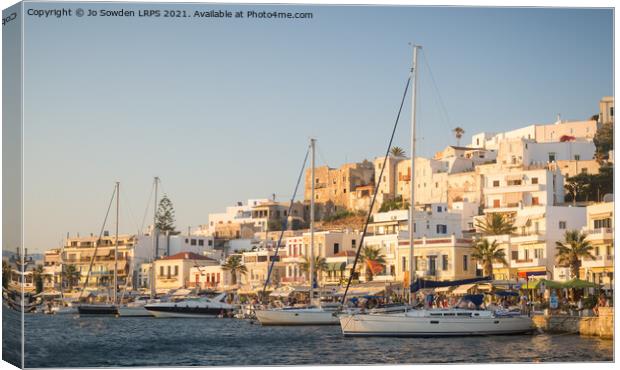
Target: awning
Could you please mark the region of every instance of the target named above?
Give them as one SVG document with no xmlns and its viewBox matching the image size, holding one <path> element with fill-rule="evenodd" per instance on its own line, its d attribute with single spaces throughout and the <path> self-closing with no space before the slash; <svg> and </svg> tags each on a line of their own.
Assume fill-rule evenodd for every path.
<svg viewBox="0 0 620 370">
<path fill-rule="evenodd" d="M 107 256 L 111 254 L 113 255 L 113 251 L 106 249 L 98 249 L 96 255 L 98 257 Z"/>
<path fill-rule="evenodd" d="M 334 263 L 327 263 L 327 271 L 341 271 L 345 269 L 346 267 L 346 262 L 336 262 Z"/>
<path fill-rule="evenodd" d="M 435 291 L 437 293 L 442 293 L 450 291 L 452 287 L 438 287 L 440 288 L 436 288 Z"/>
<path fill-rule="evenodd" d="M 527 226 L 528 222 L 531 219 L 528 217 L 517 217 L 513 225 L 515 227 L 523 227 Z"/>
<path fill-rule="evenodd" d="M 477 289 L 481 291 L 491 291 L 492 289 L 492 285 L 488 283 L 486 284 L 478 284 Z"/>
<path fill-rule="evenodd" d="M 373 295 L 377 295 L 385 290 L 385 284 L 379 285 L 373 285 L 359 284 L 361 285 L 351 286 L 346 294 L 349 296 L 358 296 Z M 342 287 L 338 289 L 335 295 L 341 296 L 344 294 L 346 287 Z"/>
<path fill-rule="evenodd" d="M 453 292 L 455 294 L 465 294 L 472 288 L 476 286 L 476 284 L 465 284 L 456 288 Z"/>
</svg>

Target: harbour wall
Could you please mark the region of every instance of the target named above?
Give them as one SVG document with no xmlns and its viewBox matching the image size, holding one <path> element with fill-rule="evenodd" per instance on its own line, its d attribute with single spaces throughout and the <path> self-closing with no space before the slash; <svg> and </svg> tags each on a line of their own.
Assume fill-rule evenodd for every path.
<svg viewBox="0 0 620 370">
<path fill-rule="evenodd" d="M 573 333 L 585 336 L 594 336 L 606 339 L 613 339 L 613 333 L 614 325 L 613 321 L 614 307 L 601 307 L 599 310 L 599 316 L 588 317 L 557 315 L 537 315 L 533 316 L 534 325 L 545 332 L 552 333 Z"/>
</svg>

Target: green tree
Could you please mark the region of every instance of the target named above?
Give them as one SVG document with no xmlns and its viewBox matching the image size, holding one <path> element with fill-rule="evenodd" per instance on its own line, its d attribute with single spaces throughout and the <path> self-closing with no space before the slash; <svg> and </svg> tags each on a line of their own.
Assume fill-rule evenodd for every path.
<svg viewBox="0 0 620 370">
<path fill-rule="evenodd" d="M 596 147 L 596 155 L 597 160 L 601 161 L 609 158 L 609 151 L 613 149 L 613 144 L 614 139 L 613 130 L 613 123 L 604 123 L 597 131 L 595 135 L 593 140 Z"/>
<path fill-rule="evenodd" d="M 43 265 L 37 265 L 33 270 L 32 272 L 33 276 L 33 281 L 35 285 L 35 290 L 37 294 L 43 291 L 44 282 L 45 276 L 44 269 Z"/>
<path fill-rule="evenodd" d="M 589 200 L 591 184 L 593 180 L 593 176 L 585 173 L 581 173 L 577 175 L 568 178 L 564 186 L 567 191 L 567 195 L 565 197 L 565 201 L 572 201 L 575 206 L 577 201 L 585 201 Z"/>
<path fill-rule="evenodd" d="M 10 264 L 6 261 L 2 260 L 2 284 L 3 288 L 7 288 L 10 280 L 11 270 L 12 270 Z"/>
<path fill-rule="evenodd" d="M 516 229 L 513 225 L 512 219 L 499 213 L 490 213 L 486 215 L 483 221 L 478 220 L 476 223 L 476 228 L 478 228 L 483 235 L 502 235 L 509 234 L 513 233 Z"/>
<path fill-rule="evenodd" d="M 313 280 L 318 282 L 318 278 L 321 272 L 327 271 L 328 265 L 325 258 L 318 256 L 314 256 L 314 273 Z M 304 257 L 304 262 L 301 263 L 300 268 L 302 272 L 308 273 L 310 268 L 310 257 Z"/>
<path fill-rule="evenodd" d="M 457 146 L 460 146 L 460 140 L 465 132 L 465 130 L 464 129 L 460 127 L 457 127 L 452 130 L 457 140 Z"/>
<path fill-rule="evenodd" d="M 385 260 L 385 256 L 381 252 L 381 247 L 375 247 L 366 245 L 364 246 L 360 255 L 360 262 L 365 265 L 367 281 L 372 281 L 374 276 L 373 271 L 368 267 L 367 262 L 368 261 L 375 264 L 379 264 L 385 266 L 386 261 Z"/>
<path fill-rule="evenodd" d="M 176 231 L 175 222 L 175 213 L 172 201 L 171 201 L 165 193 L 159 203 L 156 215 L 156 227 L 159 232 L 164 233 L 169 232 L 172 236 L 180 233 Z"/>
<path fill-rule="evenodd" d="M 556 241 L 556 257 L 558 266 L 569 267 L 570 269 L 571 278 L 578 278 L 582 258 L 588 258 L 592 260 L 595 258 L 592 254 L 593 247 L 586 239 L 587 235 L 576 230 L 566 230 L 563 241 Z"/>
<path fill-rule="evenodd" d="M 75 265 L 73 265 L 69 264 L 64 266 L 63 276 L 63 280 L 65 280 L 70 290 L 74 288 L 73 287 L 79 283 L 80 276 L 80 272 L 78 270 Z M 61 281 L 61 286 L 65 283 Z"/>
<path fill-rule="evenodd" d="M 397 196 L 397 197 L 393 199 L 389 199 L 383 202 L 379 210 L 379 212 L 387 212 L 392 210 L 407 209 L 409 208 L 409 202 L 403 202 L 402 196 Z"/>
<path fill-rule="evenodd" d="M 241 255 L 233 255 L 229 257 L 224 265 L 221 266 L 224 271 L 230 271 L 231 275 L 232 285 L 237 284 L 237 274 L 245 275 L 247 272 L 247 267 L 242 264 Z"/>
<path fill-rule="evenodd" d="M 590 194 L 589 199 L 594 199 L 601 202 L 605 194 L 613 194 L 614 191 L 613 186 L 613 166 L 608 164 L 603 164 L 599 169 L 599 173 L 591 177 Z"/>
<path fill-rule="evenodd" d="M 499 248 L 497 241 L 490 243 L 488 239 L 483 238 L 474 245 L 473 248 L 472 257 L 478 261 L 483 267 L 484 276 L 493 276 L 493 263 L 501 263 L 506 267 L 508 264 L 504 250 Z"/>
<path fill-rule="evenodd" d="M 403 157 L 405 156 L 405 152 L 404 149 L 398 146 L 395 146 L 390 149 L 390 154 L 395 157 Z"/>
</svg>

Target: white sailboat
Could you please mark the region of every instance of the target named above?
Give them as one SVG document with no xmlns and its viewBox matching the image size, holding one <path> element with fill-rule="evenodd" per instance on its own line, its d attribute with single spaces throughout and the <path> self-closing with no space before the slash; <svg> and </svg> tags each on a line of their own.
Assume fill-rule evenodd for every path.
<svg viewBox="0 0 620 370">
<path fill-rule="evenodd" d="M 524 315 L 504 314 L 487 310 L 454 309 L 421 310 L 409 309 L 404 312 L 390 313 L 342 314 L 339 319 L 343 335 L 348 336 L 461 336 L 503 334 L 519 334 L 532 331 L 533 325 L 531 318 Z M 414 236 L 414 207 L 415 147 L 417 71 L 417 54 L 421 46 L 413 45 L 413 65 L 411 70 L 413 81 L 411 101 L 411 162 L 409 230 L 409 288 L 414 280 L 414 264 L 413 260 Z M 415 303 L 415 294 L 409 293 L 409 302 L 412 307 Z"/>
<path fill-rule="evenodd" d="M 318 305 L 314 306 L 313 305 L 306 307 L 289 307 L 270 309 L 259 309 L 255 311 L 256 317 L 262 325 L 337 325 L 339 321 L 335 314 L 335 310 L 328 310 Z M 310 223 L 309 273 L 310 279 L 310 296 L 311 304 L 314 304 L 314 287 L 315 283 L 314 278 L 314 216 L 315 208 L 314 199 L 315 183 L 314 179 L 315 163 L 315 145 L 316 139 L 310 139 L 311 159 L 311 178 Z"/>
</svg>

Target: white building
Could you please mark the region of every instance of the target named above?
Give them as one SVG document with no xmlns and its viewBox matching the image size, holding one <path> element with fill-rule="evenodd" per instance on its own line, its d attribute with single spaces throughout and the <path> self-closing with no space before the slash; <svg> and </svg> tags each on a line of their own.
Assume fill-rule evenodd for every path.
<svg viewBox="0 0 620 370">
<path fill-rule="evenodd" d="M 158 235 L 157 252 L 158 257 L 173 255 L 182 252 L 190 252 L 211 257 L 217 259 L 220 252 L 214 249 L 214 238 L 211 236 L 187 235 L 162 235 Z M 147 262 L 153 259 L 154 253 L 153 239 L 151 235 L 143 235 L 137 237 L 136 249 L 142 251 L 139 262 Z"/>
<path fill-rule="evenodd" d="M 491 242 L 495 240 L 504 251 L 509 265 L 494 264 L 495 278 L 501 280 L 515 279 L 526 280 L 532 276 L 547 278 L 554 278 L 553 274 L 556 263 L 556 242 L 564 240 L 564 233 L 569 230 L 580 230 L 586 223 L 586 209 L 582 207 L 558 206 L 547 205 L 516 208 L 511 212 L 501 212 L 507 217 L 511 218 L 516 229 L 511 235 L 486 236 Z M 482 221 L 485 216 L 478 216 L 478 220 Z"/>
<path fill-rule="evenodd" d="M 504 140 L 499 143 L 499 148 L 497 158 L 497 163 L 503 165 L 521 165 L 525 166 L 546 164 L 562 160 L 589 160 L 594 158 L 596 148 L 593 142 L 584 140 L 580 141 L 552 142 L 538 143 L 532 140 L 519 138 L 519 139 Z"/>
<path fill-rule="evenodd" d="M 533 206 L 543 206 L 560 204 L 564 202 L 565 193 L 563 176 L 559 170 L 549 170 L 545 168 L 533 170 L 524 170 L 517 167 L 515 168 L 506 168 L 499 170 L 495 173 L 491 171 L 484 176 L 483 183 L 484 212 L 500 212 L 507 210 Z"/>
<path fill-rule="evenodd" d="M 226 211 L 222 213 L 210 213 L 208 216 L 208 224 L 200 226 L 200 231 L 198 232 L 202 235 L 214 235 L 216 229 L 218 225 L 239 224 L 253 224 L 254 222 L 252 218 L 252 208 L 261 204 L 270 201 L 267 199 L 248 199 L 247 203 L 239 202 L 233 206 L 226 207 Z"/>
</svg>

